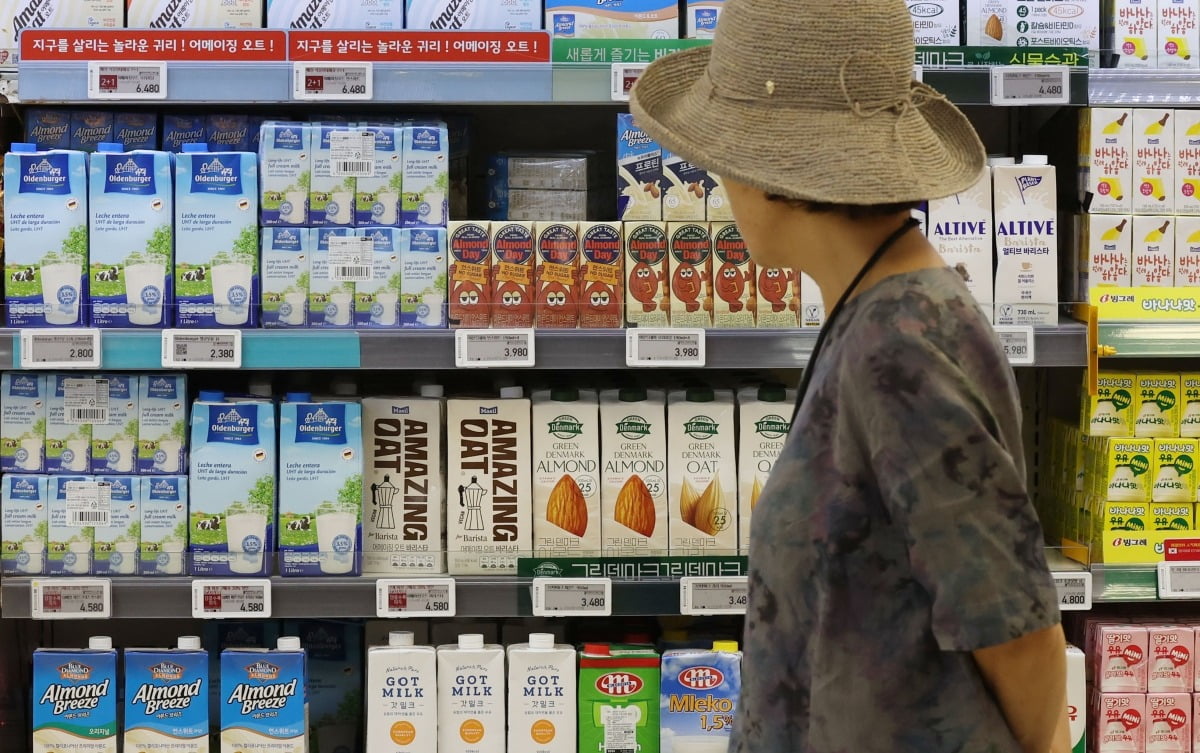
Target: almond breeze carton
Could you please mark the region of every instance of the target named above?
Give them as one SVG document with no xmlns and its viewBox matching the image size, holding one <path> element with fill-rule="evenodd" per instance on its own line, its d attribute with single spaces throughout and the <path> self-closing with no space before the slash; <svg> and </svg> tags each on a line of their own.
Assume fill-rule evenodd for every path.
<svg viewBox="0 0 1200 753">
<path fill-rule="evenodd" d="M 545 28 L 552 31 L 553 38 L 605 39 L 675 39 L 679 37 L 679 9 L 677 3 L 660 0 L 628 0 L 618 8 L 598 7 L 573 0 L 548 0 L 545 4 Z"/>
<path fill-rule="evenodd" d="M 201 648 L 200 638 L 195 636 L 181 636 L 175 649 L 127 649 L 124 654 L 125 699 L 124 714 L 124 746 L 127 751 L 150 750 L 170 750 L 182 753 L 209 753 L 209 654 Z"/>
<path fill-rule="evenodd" d="M 277 650 L 227 649 L 221 653 L 220 670 L 220 753 L 241 753 L 250 749 L 261 753 L 309 753 L 306 656 L 298 638 L 284 637 L 279 639 Z"/>
<path fill-rule="evenodd" d="M 118 726 L 117 652 L 113 649 L 111 639 L 106 637 L 91 637 L 88 649 L 36 649 L 33 655 L 33 680 L 32 753 L 60 753 L 71 750 L 85 750 L 91 753 L 116 753 Z"/>
<path fill-rule="evenodd" d="M 306 227 L 263 227 L 262 232 L 261 261 L 262 293 L 262 325 L 266 328 L 304 327 L 307 322 L 309 286 L 310 244 L 312 235 Z"/>
<path fill-rule="evenodd" d="M 206 126 L 206 118 L 202 115 L 164 113 L 162 117 L 162 150 L 177 153 L 182 153 L 184 144 L 204 143 L 204 137 Z"/>
<path fill-rule="evenodd" d="M 38 473 L 44 470 L 45 441 L 46 437 L 49 381 L 46 375 L 24 372 L 5 372 L 0 375 L 0 453 L 0 473 Z"/>
<path fill-rule="evenodd" d="M 714 34 L 720 13 L 724 6 L 724 0 L 687 0 L 685 7 L 686 20 L 685 18 L 685 38 L 694 39 L 711 39 Z"/>
<path fill-rule="evenodd" d="M 141 523 L 139 569 L 139 575 L 182 575 L 185 570 L 185 552 L 188 539 L 188 480 L 186 476 L 149 476 L 136 479 L 139 485 Z"/>
<path fill-rule="evenodd" d="M 24 117 L 26 125 L 25 140 L 40 150 L 70 149 L 70 111 L 56 108 L 25 108 Z"/>
<path fill-rule="evenodd" d="M 100 143 L 113 142 L 114 118 L 112 111 L 73 110 L 71 116 L 72 121 L 71 130 L 71 149 L 87 152 L 94 152 Z"/>
<path fill-rule="evenodd" d="M 308 187 L 312 172 L 311 156 L 313 128 L 307 125 L 293 122 L 268 122 L 260 127 L 259 161 L 261 194 L 261 225 L 266 226 L 284 225 L 302 227 L 309 224 L 309 202 Z"/>
<path fill-rule="evenodd" d="M 662 655 L 660 753 L 717 753 L 728 747 L 733 728 L 741 686 L 741 655 L 735 642 L 714 642 L 712 651 L 689 649 L 668 650 Z"/>
<path fill-rule="evenodd" d="M 491 282 L 492 256 L 490 230 L 490 222 L 451 222 L 448 229 L 449 247 L 449 276 L 450 282 L 449 321 L 452 328 L 489 328 L 491 321 Z"/>
<path fill-rule="evenodd" d="M 617 128 L 618 218 L 625 221 L 663 221 L 662 190 L 664 182 L 662 148 L 633 122 L 632 114 L 618 114 Z"/>
<path fill-rule="evenodd" d="M 142 112 L 130 111 L 114 113 L 114 143 L 121 144 L 127 151 L 144 150 L 158 150 L 159 144 L 158 115 L 153 112 Z"/>
<path fill-rule="evenodd" d="M 0 477 L 0 562 L 0 572 L 6 574 L 29 575 L 41 575 L 45 568 L 48 528 L 48 480 L 46 476 L 10 474 Z"/>
</svg>

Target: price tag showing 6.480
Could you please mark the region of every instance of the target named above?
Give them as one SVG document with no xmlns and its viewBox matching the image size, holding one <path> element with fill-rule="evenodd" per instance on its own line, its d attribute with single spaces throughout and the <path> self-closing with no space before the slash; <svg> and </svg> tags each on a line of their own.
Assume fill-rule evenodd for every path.
<svg viewBox="0 0 1200 753">
<path fill-rule="evenodd" d="M 166 368 L 240 368 L 242 361 L 242 333 L 237 330 L 210 330 L 168 329 L 163 331 L 162 340 L 162 365 Z"/>
<path fill-rule="evenodd" d="M 631 367 L 704 367 L 706 359 L 705 330 L 698 329 L 630 328 L 626 332 L 626 364 Z"/>
<path fill-rule="evenodd" d="M 160 100 L 167 98 L 167 77 L 166 64 L 161 62 L 138 62 L 124 63 L 91 61 L 88 65 L 88 98 L 95 100 Z"/>
<path fill-rule="evenodd" d="M 532 585 L 532 612 L 536 616 L 610 616 L 612 612 L 612 581 L 608 578 L 534 578 Z"/>
<path fill-rule="evenodd" d="M 294 64 L 294 76 L 293 97 L 299 100 L 373 100 L 373 64 L 368 62 L 354 63 L 340 63 L 335 65 L 298 62 Z"/>
<path fill-rule="evenodd" d="M 39 620 L 62 619 L 108 619 L 111 615 L 111 581 L 103 578 L 56 578 L 31 581 L 31 617 Z"/>
<path fill-rule="evenodd" d="M 484 330 L 460 329 L 455 332 L 455 359 L 457 368 L 518 367 L 533 367 L 535 363 L 535 337 L 533 329 L 498 329 Z"/>
<path fill-rule="evenodd" d="M 269 618 L 271 614 L 271 584 L 269 579 L 197 579 L 192 581 L 192 616 L 197 619 L 222 619 Z"/>
<path fill-rule="evenodd" d="M 748 602 L 748 581 L 746 576 L 703 577 L 689 577 L 680 578 L 680 613 L 688 615 L 704 615 L 745 614 Z"/>
<path fill-rule="evenodd" d="M 65 329 L 20 329 L 20 364 L 22 369 L 68 368 L 95 369 L 101 366 L 101 333 L 100 329 L 82 328 Z"/>
<path fill-rule="evenodd" d="M 452 617 L 456 615 L 455 582 L 450 578 L 379 579 L 376 583 L 377 595 L 377 616 L 383 618 L 430 617 Z"/>
</svg>

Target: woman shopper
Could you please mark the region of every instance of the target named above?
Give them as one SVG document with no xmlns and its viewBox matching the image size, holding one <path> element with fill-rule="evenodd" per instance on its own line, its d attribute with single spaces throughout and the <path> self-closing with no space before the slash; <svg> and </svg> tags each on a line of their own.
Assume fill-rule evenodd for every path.
<svg viewBox="0 0 1200 753">
<path fill-rule="evenodd" d="M 731 750 L 735 753 L 989 753 L 1066 751 L 1065 654 L 1055 590 L 1044 558 L 1042 532 L 1027 492 L 1014 376 L 987 321 L 956 272 L 948 269 L 909 217 L 917 202 L 966 190 L 981 176 L 985 151 L 967 119 L 937 91 L 912 81 L 913 31 L 904 0 L 727 0 L 712 46 L 672 54 L 651 65 L 634 88 L 632 108 L 637 123 L 666 148 L 722 176 L 735 217 L 756 264 L 808 272 L 832 307 L 803 379 L 793 429 L 756 508 L 752 526 L 742 697 Z"/>
</svg>

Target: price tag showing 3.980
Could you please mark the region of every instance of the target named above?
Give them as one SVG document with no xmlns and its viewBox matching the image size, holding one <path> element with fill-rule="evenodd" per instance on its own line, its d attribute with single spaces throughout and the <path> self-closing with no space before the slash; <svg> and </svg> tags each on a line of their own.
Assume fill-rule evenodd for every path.
<svg viewBox="0 0 1200 753">
<path fill-rule="evenodd" d="M 991 104 L 1001 106 L 1042 105 L 1067 104 L 1070 102 L 1070 67 L 1061 65 L 1016 65 L 1012 66 L 996 66 L 991 69 Z"/>
<path fill-rule="evenodd" d="M 101 366 L 101 333 L 99 329 L 80 328 L 76 329 L 20 329 L 20 364 L 22 369 L 43 369 L 47 368 L 64 369 L 95 369 Z"/>
<path fill-rule="evenodd" d="M 135 62 L 131 63 L 99 62 L 94 61 L 88 63 L 88 98 L 96 100 L 159 100 L 167 98 L 167 72 L 165 63 L 157 62 Z"/>
<path fill-rule="evenodd" d="M 994 329 L 1010 365 L 1030 366 L 1035 364 L 1035 335 L 1033 327 L 1027 326 L 997 325 Z"/>
<path fill-rule="evenodd" d="M 748 581 L 746 576 L 701 577 L 681 577 L 680 586 L 680 613 L 687 615 L 709 615 L 742 614 L 746 612 L 748 601 Z"/>
<path fill-rule="evenodd" d="M 373 100 L 373 64 L 368 62 L 355 63 L 323 64 L 296 62 L 294 66 L 294 80 L 293 97 L 299 100 Z"/>
<path fill-rule="evenodd" d="M 1053 576 L 1060 601 L 1060 611 L 1086 611 L 1091 609 L 1092 603 L 1092 577 L 1091 572 L 1075 571 L 1055 572 Z"/>
<path fill-rule="evenodd" d="M 455 332 L 455 365 L 460 368 L 517 367 L 533 367 L 535 363 L 535 335 L 533 329 L 498 329 L 484 330 L 460 329 Z"/>
<path fill-rule="evenodd" d="M 626 330 L 626 362 L 629 367 L 704 367 L 706 359 L 706 332 L 702 329 L 679 329 L 634 328 Z"/>
<path fill-rule="evenodd" d="M 612 581 L 608 578 L 534 578 L 532 585 L 532 611 L 535 616 L 610 616 L 612 612 Z"/>
<path fill-rule="evenodd" d="M 242 363 L 242 333 L 237 330 L 190 330 L 168 329 L 163 331 L 162 340 L 162 365 L 166 368 L 240 368 Z"/>
<path fill-rule="evenodd" d="M 198 579 L 192 581 L 192 616 L 197 619 L 228 619 L 267 618 L 271 617 L 271 582 L 267 579 Z"/>
<path fill-rule="evenodd" d="M 111 615 L 111 580 L 99 578 L 56 578 L 43 580 L 33 580 L 31 586 L 31 617 L 38 620 L 63 619 L 108 619 Z"/>
<path fill-rule="evenodd" d="M 377 616 L 383 618 L 434 617 L 452 617 L 456 615 L 455 582 L 450 578 L 432 578 L 428 579 L 414 578 L 412 579 L 381 579 L 376 581 L 377 595 Z"/>
</svg>

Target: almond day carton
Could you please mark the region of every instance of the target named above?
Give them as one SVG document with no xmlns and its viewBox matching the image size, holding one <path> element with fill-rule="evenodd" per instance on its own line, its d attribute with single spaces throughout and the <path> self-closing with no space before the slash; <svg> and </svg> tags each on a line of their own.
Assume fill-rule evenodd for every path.
<svg viewBox="0 0 1200 753">
<path fill-rule="evenodd" d="M 1135 419 L 1134 434 L 1138 437 L 1166 438 L 1178 436 L 1181 401 L 1179 374 L 1152 372 L 1154 373 L 1138 374 L 1134 410 Z"/>
<path fill-rule="evenodd" d="M 752 263 L 756 308 L 756 326 L 761 329 L 784 329 L 798 327 L 800 306 L 799 287 L 796 270 L 762 267 Z"/>
<path fill-rule="evenodd" d="M 724 749 L 728 746 L 735 722 L 738 698 L 741 690 L 741 656 L 736 642 L 718 641 L 713 644 L 712 650 L 680 649 L 665 651 L 662 657 L 661 690 L 661 717 L 660 753 L 705 753 Z"/>
<path fill-rule="evenodd" d="M 1181 109 L 1174 112 L 1175 176 L 1174 189 L 1175 195 L 1175 214 L 1189 216 L 1200 215 L 1200 111 Z"/>
<path fill-rule="evenodd" d="M 1191 750 L 1192 740 L 1193 713 L 1191 693 L 1151 693 L 1146 696 L 1145 743 L 1147 753 L 1186 753 Z"/>
<path fill-rule="evenodd" d="M 594 391 L 560 388 L 536 392 L 532 394 L 533 460 L 533 549 L 536 556 L 565 556 L 598 557 L 601 550 L 601 534 L 599 414 L 597 395 Z"/>
<path fill-rule="evenodd" d="M 791 429 L 791 411 L 796 398 L 796 390 L 787 390 L 781 385 L 765 384 L 757 388 L 746 388 L 738 392 L 739 431 L 738 436 L 738 497 L 739 549 L 743 554 L 749 551 L 751 517 L 768 478 L 783 449 Z"/>
<path fill-rule="evenodd" d="M 1096 747 L 1097 753 L 1140 753 L 1145 750 L 1146 696 L 1140 693 L 1118 693 L 1102 692 L 1097 695 L 1096 717 L 1097 722 Z"/>
<path fill-rule="evenodd" d="M 1081 289 L 1080 297 L 1085 298 L 1093 288 L 1114 286 L 1125 287 L 1131 285 L 1133 260 L 1133 240 L 1132 217 L 1125 215 L 1088 214 L 1083 220 L 1085 224 L 1085 240 L 1081 246 L 1087 255 L 1083 275 L 1085 282 Z"/>
<path fill-rule="evenodd" d="M 713 265 L 712 239 L 708 223 L 668 223 L 667 230 L 669 239 L 671 274 L 671 326 L 709 328 L 713 326 L 713 312 L 712 277 Z"/>
<path fill-rule="evenodd" d="M 632 749 L 644 753 L 658 753 L 660 749 L 660 671 L 661 659 L 658 653 L 648 646 L 629 646 L 617 644 L 586 644 L 581 652 L 579 662 L 579 750 L 597 753 L 623 753 Z"/>
<path fill-rule="evenodd" d="M 491 272 L 493 264 L 491 242 L 491 224 L 487 222 L 463 221 L 451 221 L 448 228 L 450 264 L 449 271 L 450 288 L 449 321 L 452 328 L 489 328 L 491 323 Z"/>
<path fill-rule="evenodd" d="M 757 303 L 755 292 L 754 267 L 744 239 L 734 223 L 713 223 L 711 227 L 714 251 L 713 270 L 713 314 L 714 326 L 718 328 L 754 328 Z"/>
<path fill-rule="evenodd" d="M 1133 114 L 1133 178 L 1132 213 L 1137 214 L 1171 214 L 1174 210 L 1175 193 L 1170 189 L 1174 184 L 1174 125 L 1170 122 L 1175 111 L 1160 109 L 1134 109 Z"/>
<path fill-rule="evenodd" d="M 634 388 L 601 392 L 601 468 L 602 556 L 653 556 L 665 554 L 668 549 L 667 432 L 664 392 Z"/>
<path fill-rule="evenodd" d="M 1152 626 L 1147 629 L 1150 657 L 1147 688 L 1149 693 L 1191 693 L 1196 670 L 1194 653 L 1195 649 L 1194 629 L 1189 626 Z"/>
<path fill-rule="evenodd" d="M 1115 0 L 1113 6 L 1113 46 L 1119 53 L 1117 67 L 1128 69 L 1153 69 L 1158 67 L 1158 23 L 1156 3 L 1151 0 Z"/>
<path fill-rule="evenodd" d="M 695 388 L 671 393 L 668 398 L 668 453 L 669 549 L 672 555 L 720 555 L 736 553 L 738 546 L 736 440 L 735 406 L 732 393 L 704 388 Z"/>
<path fill-rule="evenodd" d="M 611 222 L 581 222 L 578 227 L 581 246 L 579 283 L 581 290 L 579 305 L 579 327 L 586 329 L 617 329 L 623 326 L 624 279 L 623 274 L 623 224 Z"/>
<path fill-rule="evenodd" d="M 1171 226 L 1174 218 L 1161 216 L 1133 216 L 1133 264 L 1130 284 L 1136 287 L 1172 287 L 1174 283 L 1175 254 L 1174 249 L 1175 233 Z"/>
<path fill-rule="evenodd" d="M 1145 693 L 1147 688 L 1149 657 L 1149 636 L 1146 628 L 1126 625 L 1103 625 L 1098 628 L 1097 641 L 1097 668 L 1093 678 L 1099 693 Z"/>
<path fill-rule="evenodd" d="M 1196 500 L 1196 473 L 1194 465 L 1200 447 L 1198 441 L 1194 439 L 1172 437 L 1155 439 L 1154 481 L 1152 489 L 1152 501 L 1162 503 L 1177 503 L 1191 506 Z M 1192 517 L 1190 512 L 1187 516 L 1189 522 Z"/>
<path fill-rule="evenodd" d="M 116 753 L 118 725 L 117 653 L 109 637 L 91 637 L 88 649 L 36 649 L 33 655 L 33 678 L 32 753 L 62 753 L 76 748 L 94 753 Z"/>
<path fill-rule="evenodd" d="M 626 281 L 625 314 L 629 326 L 664 327 L 670 325 L 671 297 L 671 286 L 667 283 L 671 265 L 668 248 L 667 224 L 659 222 L 626 223 L 624 224 L 625 236 L 625 273 Z"/>
<path fill-rule="evenodd" d="M 535 316 L 534 299 L 534 227 L 532 222 L 493 223 L 492 232 L 493 266 L 491 272 L 492 286 L 489 296 L 492 306 L 492 326 L 496 328 L 529 328 L 534 326 Z"/>
<path fill-rule="evenodd" d="M 578 327 L 580 291 L 579 287 L 580 241 L 577 223 L 538 223 L 536 227 L 535 280 L 535 300 L 537 327 L 545 329 L 574 329 Z"/>
<path fill-rule="evenodd" d="M 1089 211 L 1097 213 L 1131 214 L 1133 199 L 1133 153 L 1135 124 L 1132 110 L 1127 109 L 1108 108 L 1098 108 L 1091 112 L 1089 141 L 1090 149 L 1090 165 L 1088 191 L 1093 196 Z"/>
</svg>

